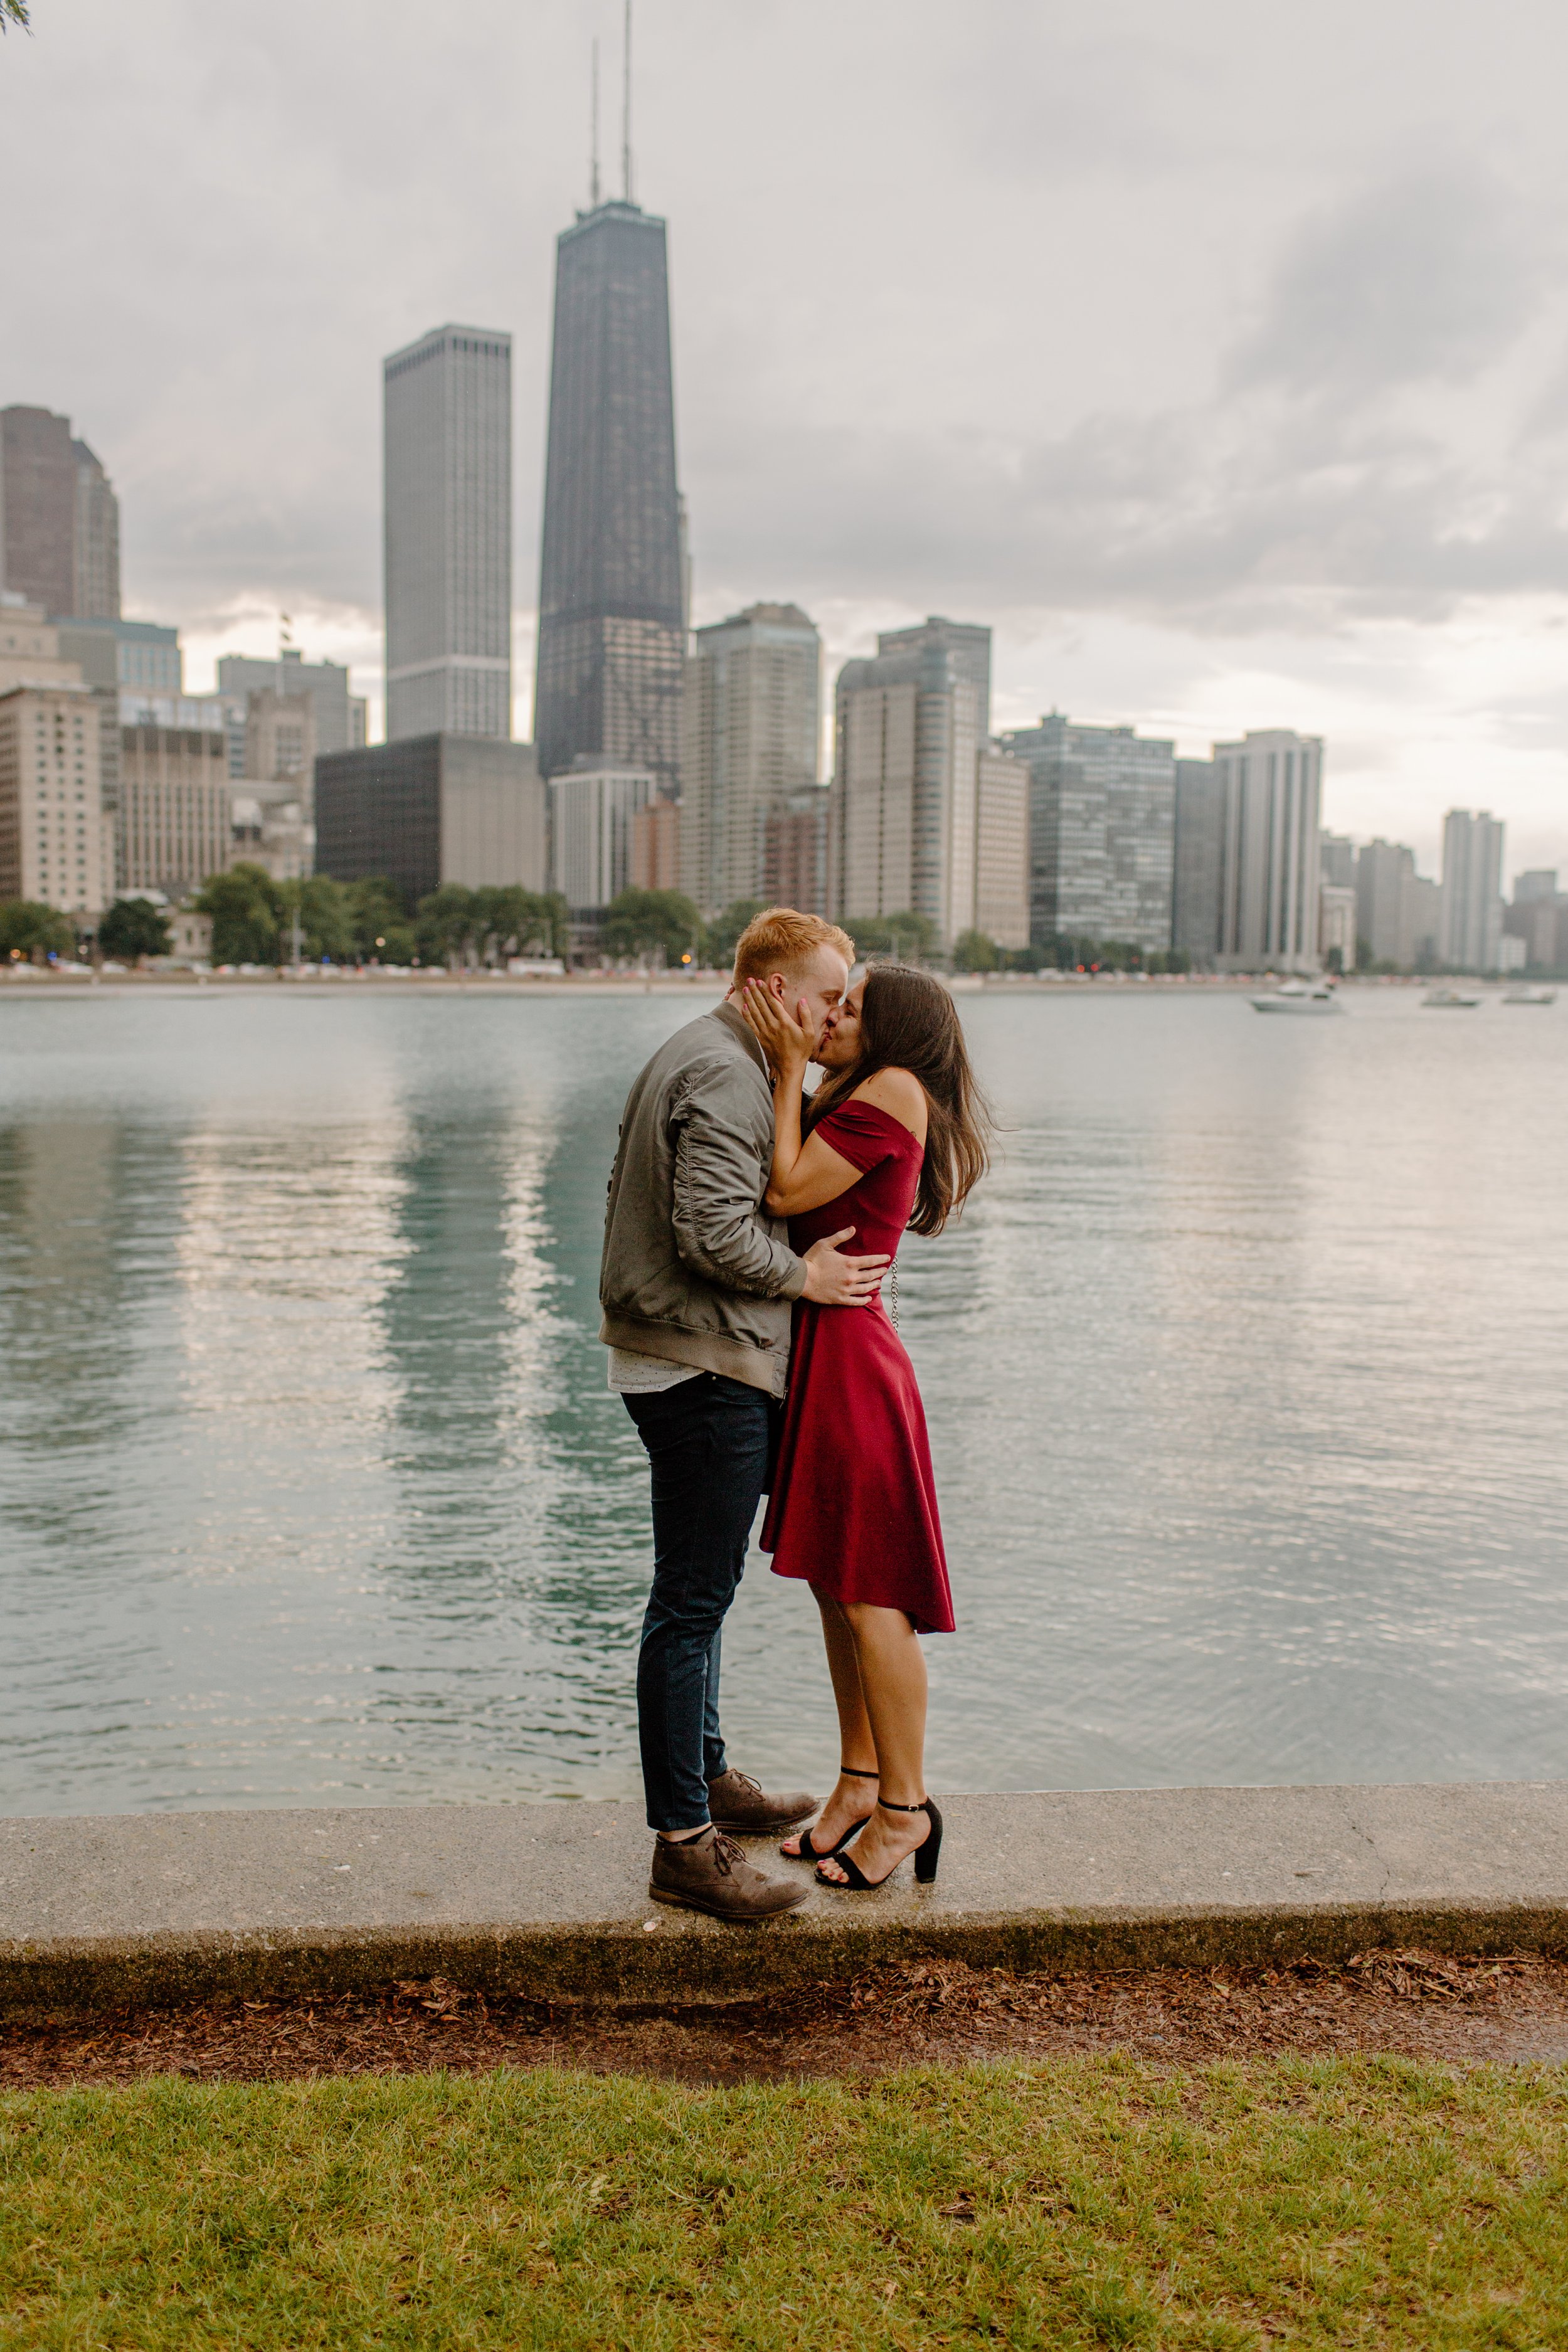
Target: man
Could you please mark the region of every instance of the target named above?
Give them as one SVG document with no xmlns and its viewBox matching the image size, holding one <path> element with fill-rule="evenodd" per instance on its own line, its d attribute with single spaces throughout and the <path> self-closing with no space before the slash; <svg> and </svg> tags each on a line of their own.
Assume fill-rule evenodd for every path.
<svg viewBox="0 0 1568 2352">
<path fill-rule="evenodd" d="M 740 938 L 729 998 L 675 1034 L 648 1062 L 628 1095 L 609 1192 L 600 1292 L 611 1386 L 621 1392 L 650 1458 L 656 1569 L 642 1632 L 637 1679 L 639 1733 L 648 1823 L 656 1832 L 650 1897 L 738 1920 L 765 1917 L 806 1899 L 807 1884 L 752 1867 L 728 1832 L 779 1835 L 813 1815 L 817 1801 L 805 1791 L 773 1795 L 727 1764 L 717 1710 L 721 1626 L 743 1570 L 749 1536 L 765 1482 L 773 1417 L 785 1389 L 793 1300 L 857 1307 L 874 1296 L 888 1260 L 839 1254 L 849 1228 L 797 1256 L 762 1204 L 773 1157 L 773 1118 L 766 1057 L 731 1000 L 753 977 L 822 1029 L 847 990 L 854 944 L 837 927 L 787 908 L 769 908 Z"/>
</svg>

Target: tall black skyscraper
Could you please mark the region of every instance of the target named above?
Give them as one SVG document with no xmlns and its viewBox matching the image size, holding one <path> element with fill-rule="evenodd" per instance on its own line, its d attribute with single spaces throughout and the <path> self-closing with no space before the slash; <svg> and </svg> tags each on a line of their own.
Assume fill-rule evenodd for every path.
<svg viewBox="0 0 1568 2352">
<path fill-rule="evenodd" d="M 676 468 L 665 224 L 626 198 L 595 205 L 559 237 L 542 547 L 534 731 L 541 771 L 547 777 L 570 768 L 579 755 L 610 755 L 617 763 L 649 770 L 673 789 L 679 778 L 679 710 L 685 631 L 682 534 Z"/>
</svg>

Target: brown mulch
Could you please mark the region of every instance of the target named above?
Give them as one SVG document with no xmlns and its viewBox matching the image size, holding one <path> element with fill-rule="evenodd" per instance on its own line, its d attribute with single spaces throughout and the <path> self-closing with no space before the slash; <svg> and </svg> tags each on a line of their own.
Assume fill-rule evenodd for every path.
<svg viewBox="0 0 1568 2352">
<path fill-rule="evenodd" d="M 294 2002 L 224 2000 L 173 2011 L 128 2011 L 87 2023 L 0 2024 L 0 2088 L 127 2082 L 165 2073 L 215 2082 L 548 2065 L 703 2082 L 874 2074 L 898 2067 L 1121 2050 L 1145 2060 L 1184 2063 L 1288 2051 L 1321 2054 L 1378 2052 L 1458 2063 L 1568 2063 L 1568 1964 L 1529 1955 L 1485 1959 L 1405 1950 L 1365 1953 L 1343 1967 L 1131 1971 L 1077 1977 L 973 1969 L 955 1961 L 882 1969 L 847 1984 L 824 1983 L 761 2001 L 721 2005 L 557 2004 L 482 1997 L 434 1979 L 397 1983 L 382 1994 Z"/>
</svg>

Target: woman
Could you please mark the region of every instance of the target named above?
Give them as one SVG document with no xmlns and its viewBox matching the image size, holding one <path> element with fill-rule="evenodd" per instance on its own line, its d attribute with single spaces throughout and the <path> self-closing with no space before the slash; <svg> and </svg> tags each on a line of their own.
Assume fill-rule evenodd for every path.
<svg viewBox="0 0 1568 2352">
<path fill-rule="evenodd" d="M 925 1794 L 923 1759 L 927 1681 L 918 1634 L 952 1631 L 954 1624 L 922 1407 L 911 1363 L 879 1300 L 853 1310 L 796 1304 L 782 1444 L 761 1542 L 776 1573 L 808 1580 L 819 1605 L 841 1732 L 841 1775 L 816 1824 L 780 1847 L 784 1856 L 815 1861 L 821 1884 L 859 1890 L 880 1885 L 911 1852 L 919 1881 L 934 1879 L 942 1838 L 942 1815 Z M 766 1206 L 787 1218 L 796 1251 L 852 1223 L 858 1249 L 894 1255 L 905 1226 L 935 1234 L 987 1168 L 987 1121 L 949 992 L 927 973 L 896 965 L 872 967 L 832 1016 L 814 1056 L 828 1074 L 815 1097 L 803 1099 L 803 1079 L 813 1051 L 808 1029 L 755 982 L 747 982 L 740 1004 L 774 1073 L 775 1144 Z"/>
</svg>

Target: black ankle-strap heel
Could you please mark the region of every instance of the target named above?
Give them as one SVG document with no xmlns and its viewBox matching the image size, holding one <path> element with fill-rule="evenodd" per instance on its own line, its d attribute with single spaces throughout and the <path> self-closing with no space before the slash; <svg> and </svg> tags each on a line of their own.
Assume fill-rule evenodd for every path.
<svg viewBox="0 0 1568 2352">
<path fill-rule="evenodd" d="M 925 1838 L 914 1852 L 914 1873 L 917 1882 L 927 1885 L 934 1881 L 937 1874 L 943 1827 L 942 1817 L 935 1802 L 928 1798 L 914 1805 L 904 1805 L 879 1799 L 879 1803 L 885 1809 L 905 1813 L 926 1812 L 929 1825 Z M 839 1867 L 847 1873 L 847 1885 L 816 1873 L 818 1883 L 840 1891 L 868 1891 L 886 1883 L 892 1871 L 884 1874 L 883 1878 L 874 1881 L 866 1877 L 849 1853 L 837 1854 Z"/>
<path fill-rule="evenodd" d="M 781 1858 L 816 1863 L 839 1854 L 843 1849 L 864 1827 L 868 1815 L 852 1822 L 831 1849 L 817 1849 L 812 1837 L 810 1826 L 798 1832 L 796 1854 L 788 1854 L 782 1844 L 779 1849 Z M 839 1766 L 841 1776 L 879 1779 L 879 1771 Z"/>
</svg>

